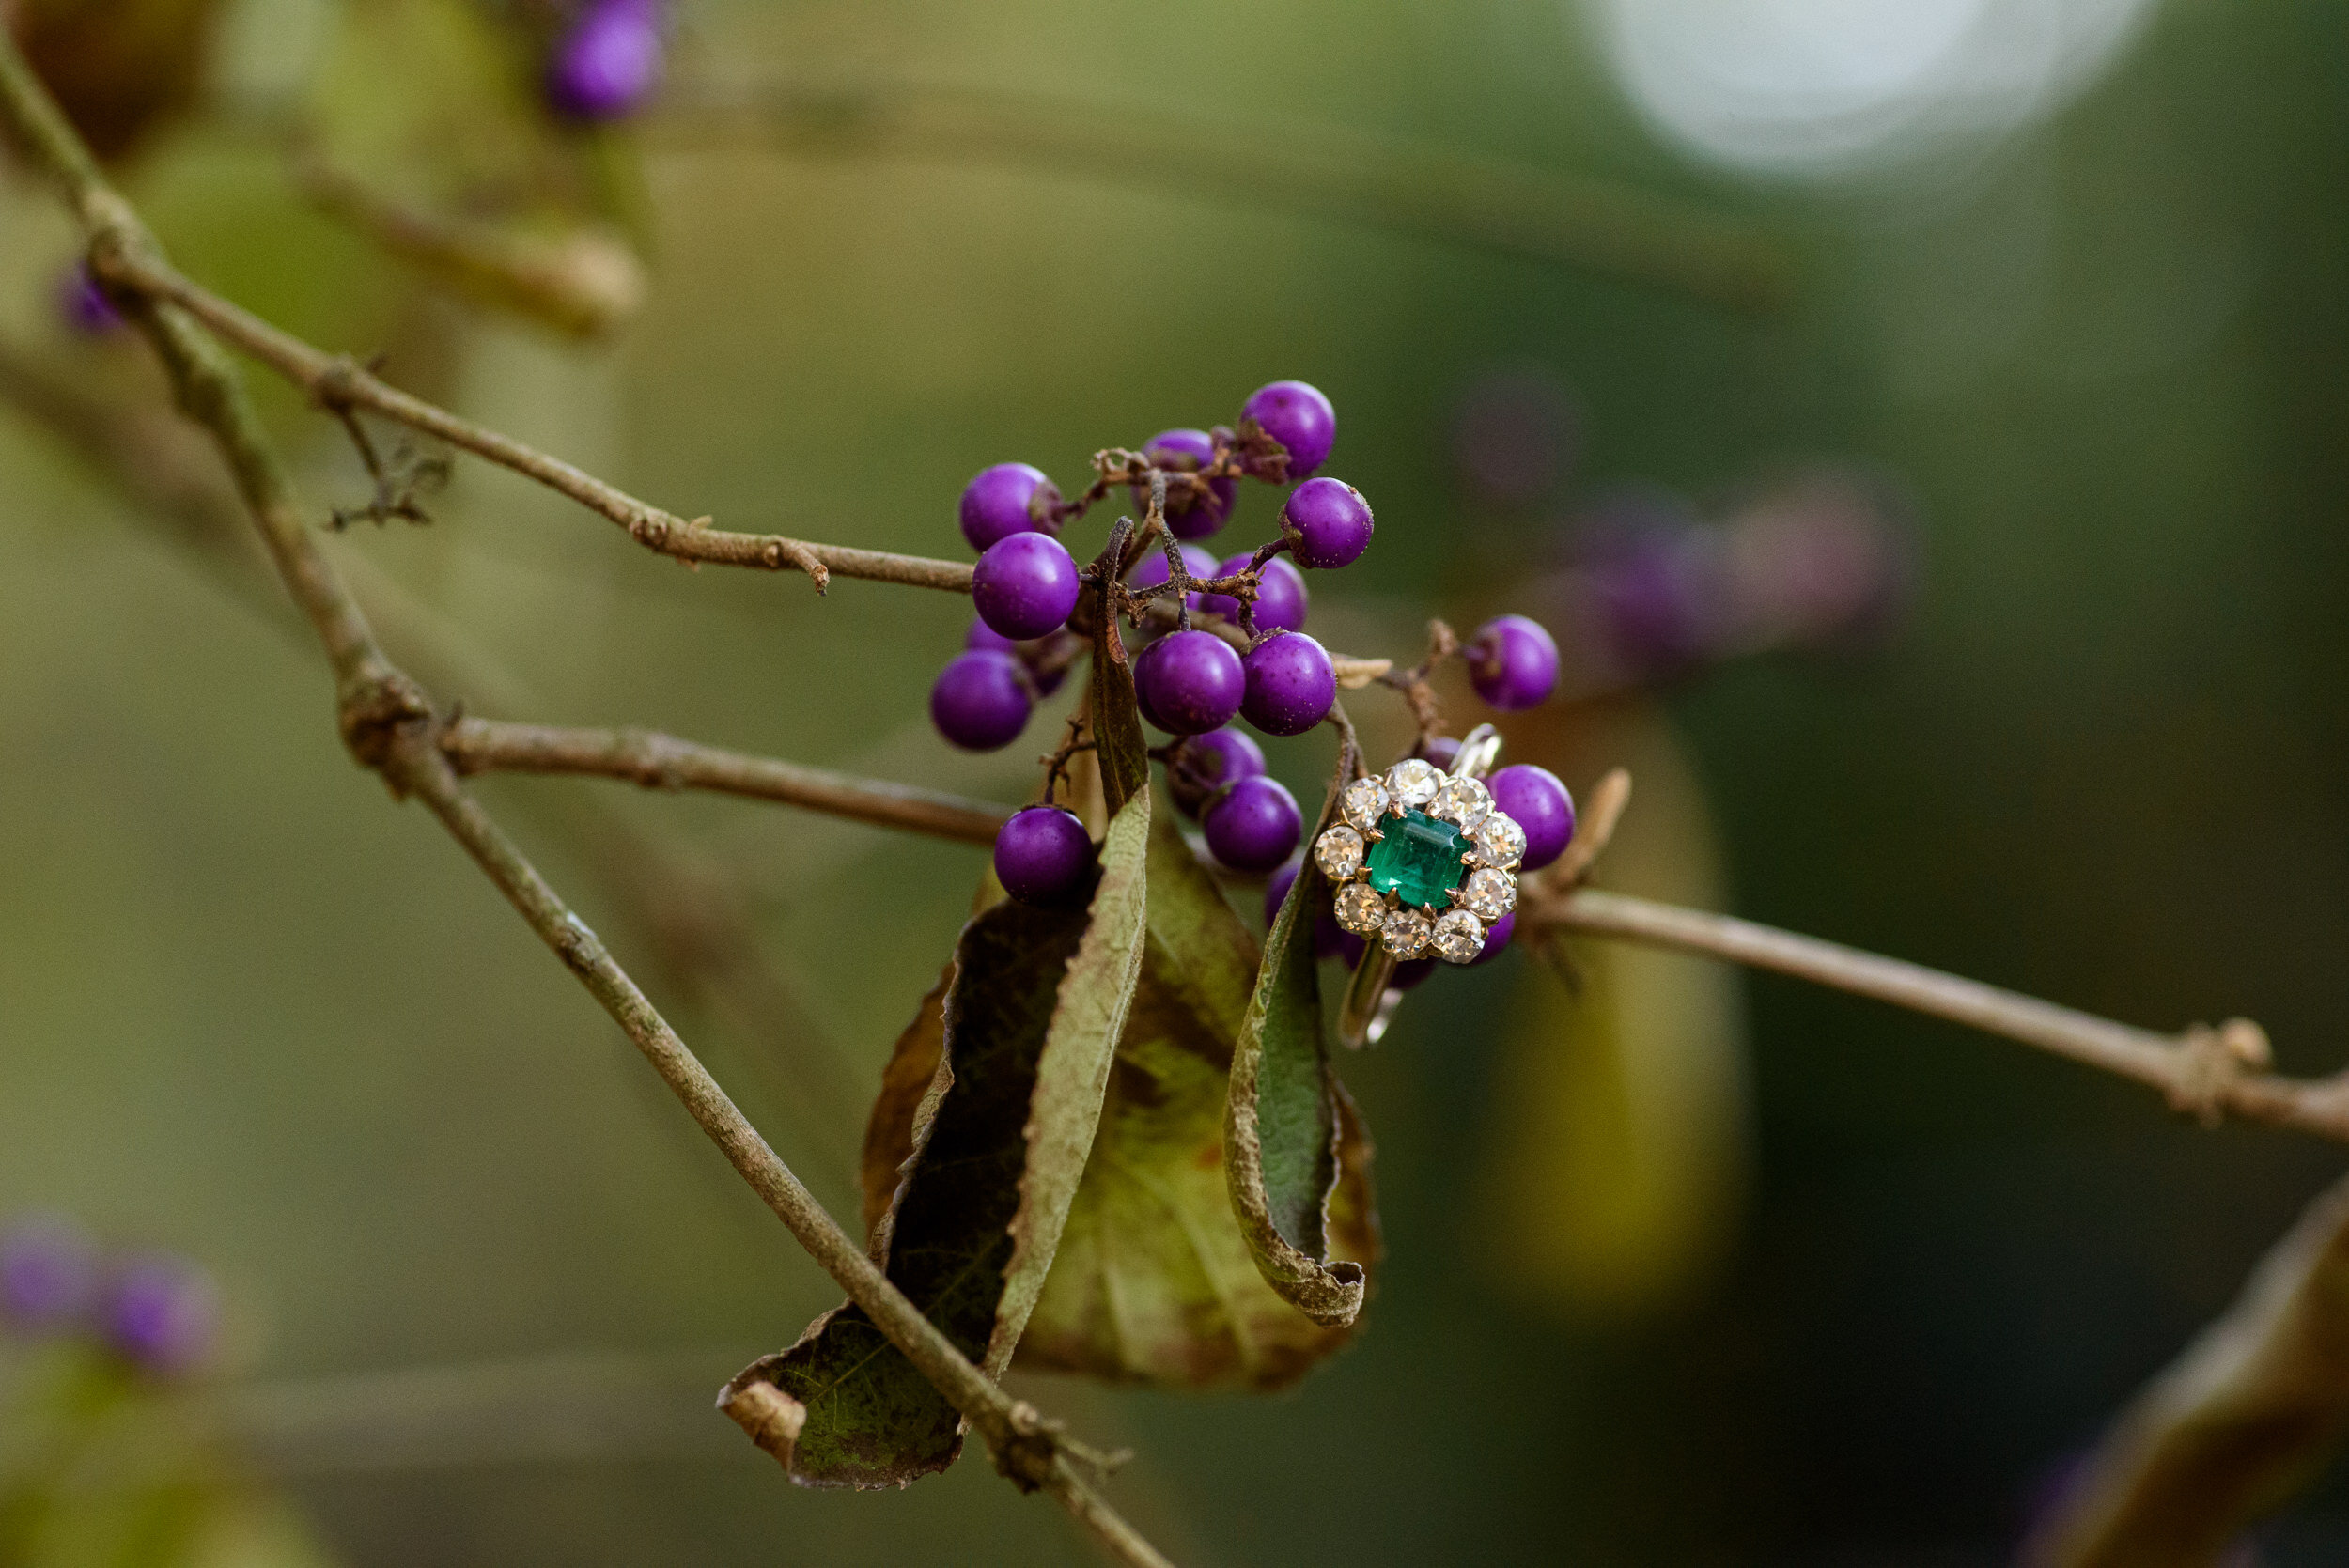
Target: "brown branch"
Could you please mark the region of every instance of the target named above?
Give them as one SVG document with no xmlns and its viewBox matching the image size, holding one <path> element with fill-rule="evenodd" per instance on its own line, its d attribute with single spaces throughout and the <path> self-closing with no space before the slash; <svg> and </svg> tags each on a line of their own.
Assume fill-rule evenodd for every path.
<svg viewBox="0 0 2349 1568">
<path fill-rule="evenodd" d="M 2266 1041 L 2255 1024 L 2236 1018 L 2216 1030 L 2198 1025 L 2173 1036 L 2138 1028 L 1927 968 L 1729 917 L 1585 888 L 1560 897 L 1537 897 L 1525 905 L 1525 916 L 1539 925 L 1640 941 L 1770 970 L 1982 1029 L 2155 1087 L 2176 1108 L 2212 1121 L 2228 1112 L 2349 1142 L 2349 1075 L 2311 1081 L 2265 1073 Z"/>
<path fill-rule="evenodd" d="M 2280 1507 L 2321 1471 L 2349 1426 L 2349 1180 L 2341 1180 L 2313 1201 L 2296 1224 L 2262 1260 L 2234 1303 L 2132 1403 L 2070 1480 L 2018 1557 L 2025 1568 L 2195 1568 L 2237 1560 L 2229 1551 L 2248 1529 Z"/>
<path fill-rule="evenodd" d="M 560 898 L 468 794 L 438 742 L 435 721 L 423 691 L 381 653 L 355 602 L 303 525 L 289 482 L 231 363 L 175 295 L 141 284 L 141 275 L 174 277 L 134 210 L 106 184 L 93 159 L 5 32 L 0 32 L 0 118 L 81 223 L 96 267 L 124 294 L 130 314 L 162 360 L 183 411 L 207 431 L 226 465 L 287 587 L 317 633 L 336 678 L 338 721 L 347 745 L 398 794 L 421 799 L 624 1031 L 727 1158 L 804 1248 L 980 1433 L 1001 1471 L 1023 1489 L 1047 1489 L 1126 1562 L 1153 1567 L 1165 1562 L 1097 1497 L 1048 1422 L 996 1386 L 898 1291 L 773 1152 L 585 924 Z"/>
<path fill-rule="evenodd" d="M 599 775 L 623 779 L 655 789 L 697 788 L 781 802 L 853 819 L 973 844 L 990 845 L 1014 808 L 883 781 L 869 780 L 688 741 L 646 730 L 569 728 L 465 717 L 449 723 L 440 731 L 441 747 L 459 773 L 500 771 Z"/>
<path fill-rule="evenodd" d="M 688 520 L 642 501 L 583 470 L 391 386 L 346 356 L 332 356 L 187 279 L 153 250 L 93 242 L 91 271 L 116 288 L 176 305 L 216 335 L 276 370 L 329 410 L 365 409 L 530 477 L 606 517 L 648 549 L 681 561 L 807 573 L 821 592 L 832 575 L 964 593 L 970 592 L 971 567 L 960 563 L 712 528 L 708 518 Z"/>
</svg>

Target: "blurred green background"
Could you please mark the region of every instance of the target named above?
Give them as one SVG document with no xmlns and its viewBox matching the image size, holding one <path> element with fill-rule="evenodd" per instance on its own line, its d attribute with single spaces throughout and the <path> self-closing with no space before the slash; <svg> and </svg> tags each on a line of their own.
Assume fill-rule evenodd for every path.
<svg viewBox="0 0 2349 1568">
<path fill-rule="evenodd" d="M 1411 656 L 1423 617 L 1516 607 L 1581 500 L 1633 483 L 1722 497 L 1791 462 L 1865 464 L 1914 501 L 1917 582 L 1895 633 L 1859 657 L 1756 659 L 1527 729 L 1577 790 L 1618 760 L 1641 779 L 1613 886 L 1680 895 L 2159 1028 L 2248 1013 L 2295 1072 L 2339 1065 L 2349 943 L 2349 12 L 2318 0 L 1921 4 L 1907 38 L 1875 8 L 1548 0 L 690 4 L 679 11 L 672 86 L 898 79 L 960 85 L 1245 137 L 1330 126 L 1637 190 L 1765 236 L 1795 260 L 1792 302 L 1766 311 L 1298 203 L 1049 161 L 783 146 L 726 119 L 655 109 L 641 132 L 651 294 L 616 342 L 585 349 L 446 299 L 304 205 L 244 116 L 296 90 L 343 23 L 324 0 L 240 0 L 225 20 L 206 109 L 125 175 L 187 272 L 333 349 L 392 349 L 389 374 L 688 516 L 956 558 L 954 497 L 984 463 L 1024 458 L 1075 489 L 1092 449 L 1232 417 L 1252 387 L 1296 375 L 1336 402 L 1339 472 L 1377 505 L 1377 548 L 1316 589 L 1316 629 L 1350 653 Z M 205 1260 L 228 1303 L 221 1375 L 302 1436 L 263 1456 L 349 1562 L 1031 1563 L 1093 1560 L 1064 1517 L 967 1462 L 900 1495 L 799 1492 L 705 1405 L 721 1379 L 838 1298 L 453 845 L 342 754 L 317 656 L 24 421 L 0 422 L 0 1214 L 38 1205 Z M 2037 1486 L 2229 1296 L 2340 1157 L 2291 1133 L 2182 1124 L 2147 1094 L 2005 1044 L 1788 983 L 1662 960 L 1597 971 L 1650 1009 L 1611 1048 L 1669 1052 L 1655 1103 L 1578 1155 L 1606 1113 L 1527 1051 L 1610 1049 L 1528 956 L 1437 981 L 1346 1074 L 1377 1136 L 1388 1258 L 1361 1341 L 1287 1396 L 1248 1403 L 1026 1383 L 1088 1435 L 1139 1450 L 1115 1495 L 1184 1563 L 1999 1563 Z M 674 567 L 557 498 L 466 461 L 428 529 L 356 527 L 329 546 L 438 688 L 511 716 L 628 724 L 1010 801 L 1028 790 L 1051 709 L 1007 753 L 972 759 L 935 738 L 923 702 L 969 611 L 947 595 Z M 480 787 L 835 1212 L 849 1215 L 863 1101 L 963 918 L 981 853 L 732 801 L 640 797 L 597 782 L 488 780 Z M 606 863 L 654 831 L 746 892 L 774 986 L 731 1012 L 673 978 Z M 1533 504 L 1498 507 L 1463 490 L 1450 441 L 1464 393 L 1532 368 L 1577 409 L 1572 467 Z M 14 175 L 0 206 L 0 325 L 60 367 L 152 401 L 134 347 L 71 339 L 51 318 L 68 231 Z M 366 499 L 340 433 L 269 389 L 319 511 Z M 2264 1560 L 2314 1565 L 2349 1555 L 2349 1498 L 2332 1479 L 2276 1528 Z M 1795 43 L 1746 37 L 1777 14 L 1859 40 L 1815 81 Z M 1592 1193 L 1646 1160 L 1666 1169 L 1610 1243 Z M 1925 70 L 1937 26 L 1996 67 L 1977 81 Z M 1274 771 L 1317 798 L 1325 741 L 1274 745 Z M 423 623 L 473 650 L 446 677 L 402 633 Z M 1230 548 L 1267 536 L 1274 501 L 1250 492 Z M 377 91 L 432 94 L 431 73 L 385 60 Z M 517 1378 L 547 1398 L 530 1421 L 496 1392 Z"/>
</svg>

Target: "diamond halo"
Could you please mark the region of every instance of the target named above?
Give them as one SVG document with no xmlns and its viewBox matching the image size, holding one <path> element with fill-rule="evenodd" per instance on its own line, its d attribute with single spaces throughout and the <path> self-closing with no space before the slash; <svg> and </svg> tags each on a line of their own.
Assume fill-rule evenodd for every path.
<svg viewBox="0 0 2349 1568">
<path fill-rule="evenodd" d="M 1391 957 L 1404 962 L 1432 955 L 1459 965 L 1480 958 L 1490 926 L 1514 910 L 1517 893 L 1516 871 L 1526 844 L 1521 827 L 1495 808 L 1489 789 L 1480 779 L 1445 773 L 1422 758 L 1404 758 L 1383 774 L 1353 780 L 1339 795 L 1340 822 L 1324 830 L 1312 846 L 1313 863 L 1333 883 L 1336 919 L 1343 929 L 1378 943 Z"/>
</svg>

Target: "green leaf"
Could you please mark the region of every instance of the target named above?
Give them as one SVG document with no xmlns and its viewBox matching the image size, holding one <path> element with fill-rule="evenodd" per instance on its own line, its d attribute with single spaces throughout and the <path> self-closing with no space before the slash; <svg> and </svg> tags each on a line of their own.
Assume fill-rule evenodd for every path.
<svg viewBox="0 0 2349 1568">
<path fill-rule="evenodd" d="M 2203 1568 L 2223 1560 L 2246 1529 L 2283 1505 L 2321 1472 L 2349 1427 L 2349 1179 L 2324 1192 L 2259 1265 L 2238 1300 L 2137 1399 L 2067 1487 L 2064 1498 L 2027 1545 L 2021 1560 L 2037 1568 Z"/>
<path fill-rule="evenodd" d="M 1349 1325 L 1361 1312 L 1367 1281 L 1360 1263 L 1329 1255 L 1326 1209 L 1339 1180 L 1339 1091 L 1327 1056 L 1313 934 L 1315 918 L 1330 897 L 1326 880 L 1308 859 L 1268 933 L 1265 955 L 1233 1055 L 1224 1134 L 1226 1172 L 1231 1203 L 1258 1271 L 1272 1289 L 1320 1325 Z M 1345 750 L 1320 822 L 1329 820 L 1338 787 L 1351 775 L 1353 757 Z"/>
<path fill-rule="evenodd" d="M 1006 1367 L 1044 1285 L 1096 1138 L 1112 1062 L 1138 986 L 1145 948 L 1146 853 L 1152 818 L 1152 798 L 1145 786 L 1116 813 L 1103 845 L 1102 874 L 1083 939 L 1062 985 L 1038 1065 L 1029 1117 L 1022 1132 L 1027 1156 L 1019 1181 L 1019 1207 L 1010 1226 L 1013 1242 L 985 1365 L 996 1376 Z"/>
<path fill-rule="evenodd" d="M 1270 1389 L 1286 1385 L 1350 1338 L 1351 1326 L 1318 1326 L 1274 1292 L 1259 1272 L 1235 1214 L 1223 1171 L 1225 1108 L 1237 1039 L 1247 1011 L 1256 960 L 1255 944 L 1165 813 L 1151 836 L 1149 942 L 1141 982 L 1109 1083 L 1100 1128 L 1047 1284 L 1019 1346 L 1018 1365 L 1178 1388 Z M 1377 1251 L 1368 1140 L 1343 1095 L 1335 1097 L 1337 1188 L 1327 1211 L 1330 1250 L 1349 1264 L 1368 1265 Z"/>
<path fill-rule="evenodd" d="M 960 937 L 951 979 L 900 1039 L 868 1132 L 864 1164 L 870 1244 L 889 1276 L 959 1348 L 993 1375 L 1002 1374 L 1052 1262 L 1099 1114 L 1112 1046 L 1122 1031 L 1141 968 L 1150 801 L 1143 794 L 1112 822 L 1090 909 L 1048 910 L 1005 901 L 974 917 Z M 903 1485 L 951 1464 L 961 1447 L 959 1416 L 858 1308 L 847 1304 L 821 1317 L 792 1349 L 754 1363 L 728 1386 L 725 1405 L 807 1485 Z M 751 1385 L 771 1385 L 785 1399 L 757 1394 Z M 884 1200 L 882 1172 L 897 1172 Z"/>
</svg>

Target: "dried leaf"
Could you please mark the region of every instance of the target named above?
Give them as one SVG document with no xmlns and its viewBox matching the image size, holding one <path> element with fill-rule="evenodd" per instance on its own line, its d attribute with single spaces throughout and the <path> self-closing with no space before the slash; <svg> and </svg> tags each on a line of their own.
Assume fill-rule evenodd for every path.
<svg viewBox="0 0 2349 1568">
<path fill-rule="evenodd" d="M 1250 998 L 1255 944 L 1165 813 L 1160 815 L 1151 843 L 1149 939 L 1143 977 L 1112 1071 L 1098 1134 L 1050 1277 L 1019 1347 L 1018 1365 L 1178 1388 L 1268 1389 L 1286 1385 L 1350 1338 L 1351 1328 L 1320 1327 L 1277 1296 L 1258 1271 L 1234 1212 L 1223 1171 L 1225 1104 L 1235 1046 Z M 1329 1248 L 1338 1258 L 1367 1266 L 1378 1250 L 1368 1141 L 1349 1103 L 1336 1100 L 1338 1185 L 1328 1209 Z"/>
<path fill-rule="evenodd" d="M 2323 1193 L 2261 1264 L 2235 1304 L 2140 1395 L 2071 1482 L 2061 1500 L 2024 1550 L 2022 1560 L 2035 1568 L 2206 1568 L 2221 1561 L 2245 1529 L 2283 1504 L 2321 1471 L 2349 1427 L 2349 1178 Z"/>
<path fill-rule="evenodd" d="M 1000 1376 L 1049 1267 L 1097 1122 L 1110 1055 L 1140 972 L 1149 803 L 1146 794 L 1112 821 L 1090 909 L 1050 910 L 1007 902 L 986 910 L 966 925 L 939 1010 L 937 1047 L 929 1045 L 928 1004 L 900 1042 L 867 1136 L 865 1203 L 874 1251 L 890 1277 L 965 1354 Z M 801 1428 L 776 1451 L 797 1481 L 812 1485 L 900 1485 L 950 1465 L 961 1447 L 958 1414 L 852 1303 L 826 1314 L 789 1350 L 754 1364 L 727 1387 L 728 1411 L 764 1383 L 805 1409 Z M 878 1191 L 883 1170 L 899 1172 L 886 1198 Z"/>
<path fill-rule="evenodd" d="M 951 1069 L 945 1065 L 943 1003 L 956 970 L 951 960 L 897 1042 L 883 1074 L 882 1089 L 870 1114 L 862 1150 L 860 1175 L 863 1193 L 863 1219 L 873 1257 L 885 1257 L 888 1250 L 885 1224 L 903 1188 L 904 1165 L 926 1137 L 938 1102 L 952 1080 Z"/>
</svg>

